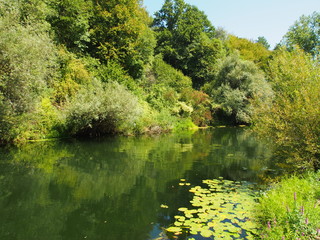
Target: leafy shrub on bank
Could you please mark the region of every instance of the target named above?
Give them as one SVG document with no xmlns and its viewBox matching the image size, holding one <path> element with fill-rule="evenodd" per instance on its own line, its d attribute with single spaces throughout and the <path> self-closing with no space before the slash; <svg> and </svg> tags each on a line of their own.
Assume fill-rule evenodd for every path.
<svg viewBox="0 0 320 240">
<path fill-rule="evenodd" d="M 261 198 L 258 207 L 258 216 L 261 223 L 262 235 L 261 234 L 262 239 L 275 239 L 273 240 L 284 239 L 289 240 L 296 239 L 307 240 L 320 239 L 320 172 L 316 173 L 310 173 L 303 178 L 295 176 L 287 179 L 282 180 L 279 184 L 275 185 L 271 190 L 265 193 Z"/>
<path fill-rule="evenodd" d="M 289 164 L 293 165 L 298 169 L 312 168 L 320 170 L 320 70 L 319 63 L 306 54 L 301 50 L 296 50 L 289 52 L 284 49 L 280 49 L 273 55 L 273 59 L 269 63 L 268 73 L 274 92 L 273 104 L 266 104 L 257 111 L 255 122 L 256 126 L 256 130 L 265 136 L 273 139 L 276 144 L 278 152 L 286 159 Z"/>
<path fill-rule="evenodd" d="M 68 132 L 72 135 L 95 136 L 119 132 L 125 133 L 129 133 L 134 129 L 136 120 L 142 113 L 142 109 L 139 104 L 138 99 L 124 87 L 117 83 L 107 83 L 105 84 L 98 81 L 95 81 L 92 86 L 83 87 L 77 94 L 74 99 L 70 100 L 67 104 L 65 112 Z"/>
<path fill-rule="evenodd" d="M 48 91 L 48 85 L 50 85 L 56 73 L 56 49 L 47 32 L 47 25 L 42 23 L 42 21 L 37 22 L 33 17 L 31 13 L 29 18 L 25 19 L 19 8 L 18 2 L 6 2 L 6 7 L 0 10 L 0 101 L 0 137 L 1 141 L 6 142 L 14 140 L 19 134 L 21 125 L 28 121 L 28 116 L 34 112 L 42 97 L 46 96 Z"/>
<path fill-rule="evenodd" d="M 190 115 L 191 118 L 194 123 L 198 126 L 204 127 L 210 125 L 213 119 L 212 113 L 213 113 L 212 109 L 212 105 L 210 97 L 205 93 L 201 91 L 196 90 L 189 88 L 182 90 L 182 100 L 187 102 L 190 106 L 192 106 L 193 110 Z"/>
</svg>

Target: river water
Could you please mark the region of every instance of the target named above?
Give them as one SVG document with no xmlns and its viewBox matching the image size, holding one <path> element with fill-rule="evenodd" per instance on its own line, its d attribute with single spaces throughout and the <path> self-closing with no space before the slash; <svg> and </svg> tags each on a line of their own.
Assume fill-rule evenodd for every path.
<svg viewBox="0 0 320 240">
<path fill-rule="evenodd" d="M 0 240 L 79 240 L 83 239 L 106 240 L 148 240 L 158 238 L 164 228 L 173 223 L 179 207 L 188 205 L 192 197 L 188 188 L 202 184 L 202 180 L 222 177 L 229 180 L 260 184 L 267 178 L 272 177 L 278 173 L 276 163 L 272 161 L 272 152 L 265 144 L 243 129 L 239 128 L 219 128 L 208 130 L 200 130 L 193 133 L 173 134 L 157 136 L 127 137 L 113 137 L 95 140 L 69 140 L 53 142 L 31 143 L 18 148 L 0 149 Z M 190 186 L 179 186 L 180 179 L 186 179 Z"/>
</svg>

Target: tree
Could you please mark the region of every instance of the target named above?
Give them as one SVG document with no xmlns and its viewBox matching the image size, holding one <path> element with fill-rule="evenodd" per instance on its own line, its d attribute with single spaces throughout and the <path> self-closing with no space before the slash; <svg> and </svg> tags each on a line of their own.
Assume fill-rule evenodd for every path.
<svg viewBox="0 0 320 240">
<path fill-rule="evenodd" d="M 88 48 L 88 44 L 90 41 L 90 26 L 89 19 L 92 18 L 92 1 L 78 0 L 54 0 L 52 1 L 48 1 L 48 3 L 53 10 L 51 14 L 47 16 L 47 19 L 50 23 L 56 35 L 57 40 L 60 44 L 64 44 L 68 49 L 79 52 L 84 51 Z"/>
<path fill-rule="evenodd" d="M 274 53 L 272 60 L 269 63 L 268 75 L 273 88 L 274 94 L 273 104 L 265 104 L 259 110 L 255 118 L 256 130 L 266 136 L 273 139 L 278 148 L 278 152 L 291 164 L 293 163 L 298 169 L 307 168 L 320 169 L 320 108 L 319 104 L 320 100 L 320 72 L 319 63 L 303 51 L 298 48 L 289 52 L 281 48 Z"/>
<path fill-rule="evenodd" d="M 155 14 L 155 18 L 153 23 L 153 27 L 156 33 L 157 43 L 156 52 L 162 54 L 165 61 L 176 68 L 180 70 L 186 75 L 192 78 L 194 86 L 199 88 L 201 86 L 206 82 L 211 81 L 215 70 L 215 64 L 217 59 L 221 57 L 223 53 L 223 49 L 221 41 L 217 39 L 214 39 L 215 34 L 215 30 L 205 14 L 194 6 L 187 4 L 182 0 L 166 0 L 162 8 Z"/>
<path fill-rule="evenodd" d="M 247 39 L 241 38 L 235 37 L 237 36 L 230 35 L 227 44 L 228 45 L 230 49 L 239 51 L 241 57 L 245 60 L 253 61 L 256 65 L 262 68 L 265 68 L 266 66 L 267 61 L 271 53 L 271 52 L 262 45 L 259 43 L 255 43 Z"/>
<path fill-rule="evenodd" d="M 262 36 L 258 37 L 258 39 L 254 42 L 262 44 L 266 49 L 269 49 L 270 47 L 270 45 L 265 37 Z"/>
<path fill-rule="evenodd" d="M 320 46 L 320 12 L 315 12 L 309 16 L 304 16 L 306 15 L 301 16 L 299 20 L 294 23 L 294 25 L 289 28 L 289 30 L 283 38 L 282 43 L 286 46 L 291 50 L 295 47 L 295 45 L 299 46 L 301 49 L 315 57 L 319 56 Z"/>
<path fill-rule="evenodd" d="M 93 1 L 93 11 L 94 15 L 90 21 L 91 29 L 90 28 L 91 36 L 90 48 L 89 50 L 92 56 L 98 58 L 104 63 L 105 63 L 111 60 L 116 61 L 122 65 L 130 74 L 132 76 L 136 78 L 142 75 L 144 65 L 150 62 L 150 59 L 153 54 L 153 52 L 155 41 L 153 34 L 149 26 L 151 20 L 145 9 L 141 7 L 141 2 L 138 0 L 114 0 L 108 1 L 102 0 Z"/>
<path fill-rule="evenodd" d="M 1 12 L 0 21 L 0 109 L 0 140 L 4 140 L 9 141 L 16 137 L 19 132 L 20 124 L 26 121 L 25 116 L 33 111 L 46 92 L 54 77 L 56 60 L 55 53 L 55 47 L 47 32 L 47 26 L 41 21 L 31 16 L 27 21 L 23 17 L 23 12 L 20 11 L 22 6 L 15 2 L 8 2 L 8 8 Z"/>
<path fill-rule="evenodd" d="M 208 84 L 204 87 L 205 91 L 213 98 L 213 104 L 218 112 L 220 112 L 223 118 L 234 124 L 250 124 L 255 111 L 255 107 L 259 101 L 266 102 L 271 99 L 272 93 L 271 86 L 267 83 L 261 70 L 252 62 L 240 59 L 239 54 L 233 54 L 220 61 L 220 69 L 214 81 Z"/>
</svg>

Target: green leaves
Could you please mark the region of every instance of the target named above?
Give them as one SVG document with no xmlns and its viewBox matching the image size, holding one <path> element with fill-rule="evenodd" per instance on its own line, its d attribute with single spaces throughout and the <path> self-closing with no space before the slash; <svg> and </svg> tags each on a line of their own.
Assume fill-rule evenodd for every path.
<svg viewBox="0 0 320 240">
<path fill-rule="evenodd" d="M 306 54 L 301 50 L 296 50 L 289 52 L 284 49 L 280 49 L 274 53 L 273 59 L 269 64 L 269 69 L 268 73 L 275 95 L 272 105 L 265 104 L 258 112 L 256 130 L 273 139 L 277 145 L 279 154 L 287 160 L 290 165 L 299 168 L 320 168 L 319 156 L 320 150 L 320 121 L 320 105 L 319 107 L 320 98 L 319 63 Z"/>
<path fill-rule="evenodd" d="M 267 103 L 271 101 L 272 93 L 271 87 L 266 81 L 262 72 L 253 62 L 241 60 L 239 54 L 233 54 L 220 61 L 220 69 L 214 81 L 204 87 L 206 91 L 213 98 L 213 102 L 218 105 L 215 107 L 222 112 L 222 116 L 229 118 L 229 121 L 234 124 L 245 123 L 251 123 L 255 109 L 253 103 L 254 101 Z"/>
<path fill-rule="evenodd" d="M 245 239 L 251 239 L 257 233 L 255 221 L 253 223 L 254 209 L 256 205 L 255 197 L 247 187 L 236 182 L 220 179 L 216 179 L 212 180 L 204 180 L 203 183 L 207 184 L 209 188 L 203 188 L 199 186 L 196 186 L 190 189 L 190 192 L 195 193 L 191 203 L 194 209 L 182 208 L 177 209 L 184 214 L 181 216 L 175 216 L 176 221 L 174 225 L 180 228 L 171 227 L 165 230 L 172 232 L 181 232 L 183 228 L 184 230 L 192 235 L 200 235 L 207 238 L 212 236 L 219 239 Z"/>
<path fill-rule="evenodd" d="M 217 59 L 223 55 L 221 40 L 213 39 L 215 30 L 205 14 L 194 6 L 187 4 L 182 0 L 167 0 L 160 11 L 156 12 L 153 26 L 157 36 L 158 44 L 155 51 L 162 54 L 165 61 L 181 71 L 186 75 L 192 78 L 194 86 L 198 88 L 206 82 L 211 81 Z"/>
<path fill-rule="evenodd" d="M 305 15 L 301 16 L 299 20 L 295 22 L 295 24 L 291 26 L 289 30 L 284 37 L 282 41 L 291 50 L 297 45 L 307 53 L 308 53 L 315 57 L 319 57 L 320 51 L 320 13 L 315 11 L 312 15 L 306 16 Z"/>
</svg>

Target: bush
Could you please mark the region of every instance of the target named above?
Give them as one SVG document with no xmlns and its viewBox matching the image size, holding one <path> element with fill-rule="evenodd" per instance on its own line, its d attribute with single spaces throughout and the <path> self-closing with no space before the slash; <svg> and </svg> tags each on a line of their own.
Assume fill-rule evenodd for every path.
<svg viewBox="0 0 320 240">
<path fill-rule="evenodd" d="M 318 239 L 320 236 L 320 200 L 320 181 L 319 183 L 320 172 L 316 174 L 314 173 L 307 174 L 303 179 L 295 176 L 282 181 L 261 197 L 258 207 L 258 216 L 260 220 L 262 233 L 262 238 L 269 239 Z"/>
<path fill-rule="evenodd" d="M 190 115 L 192 122 L 198 126 L 204 127 L 210 125 L 212 120 L 213 120 L 212 113 L 212 109 L 211 100 L 209 96 L 206 93 L 188 88 L 189 89 L 185 89 L 182 93 L 182 99 L 192 106 L 193 110 Z"/>
<path fill-rule="evenodd" d="M 72 135 L 89 136 L 99 136 L 105 134 L 120 132 L 121 133 L 128 133 L 134 130 L 136 120 L 141 115 L 142 110 L 138 102 L 138 99 L 125 88 L 117 83 L 103 83 L 96 81 L 92 86 L 83 87 L 77 94 L 74 99 L 70 100 L 66 105 L 66 109 L 65 109 L 68 132 Z"/>
<path fill-rule="evenodd" d="M 17 127 L 24 123 L 28 115 L 33 112 L 47 91 L 56 72 L 56 50 L 54 45 L 47 32 L 46 25 L 41 22 L 26 22 L 20 23 L 19 20 L 23 19 L 23 13 L 20 12 L 18 3 L 14 3 L 6 8 L 1 9 L 0 24 L 0 97 L 2 111 L 0 109 L 0 139 L 6 141 L 10 141 L 16 138 L 18 133 Z M 33 19 L 31 15 L 29 19 Z"/>
</svg>

